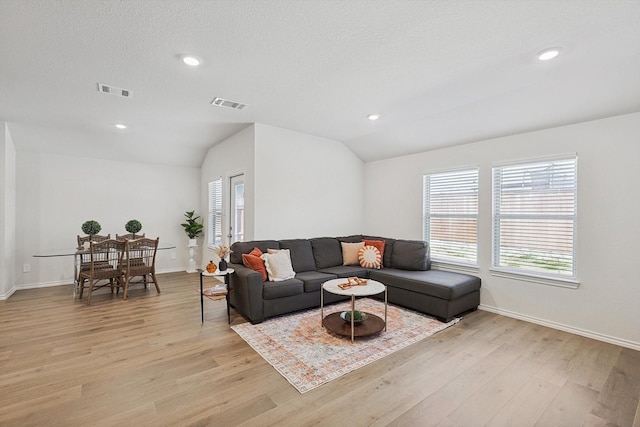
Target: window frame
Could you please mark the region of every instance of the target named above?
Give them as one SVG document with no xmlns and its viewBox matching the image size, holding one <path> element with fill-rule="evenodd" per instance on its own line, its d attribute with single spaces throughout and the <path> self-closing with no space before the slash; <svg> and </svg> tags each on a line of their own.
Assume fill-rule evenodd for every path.
<svg viewBox="0 0 640 427">
<path fill-rule="evenodd" d="M 208 183 L 208 223 L 209 227 L 208 234 L 208 248 L 213 249 L 217 246 L 221 245 L 223 240 L 222 226 L 223 216 L 223 179 L 220 177 Z M 220 226 L 218 231 L 216 225 Z"/>
<path fill-rule="evenodd" d="M 423 174 L 423 239 L 429 243 L 430 251 L 430 255 L 434 264 L 438 266 L 442 265 L 445 269 L 448 268 L 460 269 L 472 271 L 477 270 L 478 266 L 479 203 L 479 166 L 471 166 L 467 167 L 435 171 Z M 475 221 L 475 239 L 472 252 L 473 258 L 438 256 L 438 251 L 434 252 L 433 238 L 431 238 L 433 226 L 431 223 L 431 218 L 452 219 L 471 219 Z M 432 196 L 432 182 L 436 179 L 442 180 L 442 179 L 449 176 L 451 191 L 470 191 L 475 192 L 475 213 L 434 213 L 432 208 L 434 204 L 434 200 Z M 461 179 L 473 179 L 475 184 L 470 186 L 466 185 L 459 185 Z M 458 199 L 455 207 L 460 208 L 460 202 Z M 470 234 L 461 236 L 469 238 Z M 462 246 L 465 242 L 457 242 Z M 457 183 L 451 181 L 458 181 Z"/>
<path fill-rule="evenodd" d="M 577 288 L 579 284 L 577 264 L 578 184 L 578 158 L 576 153 L 566 155 L 540 158 L 535 158 L 502 163 L 492 165 L 492 239 L 491 266 L 490 271 L 492 275 L 564 287 Z M 570 252 L 571 274 L 559 272 L 555 273 L 550 269 L 546 271 L 541 267 L 537 269 L 504 265 L 500 258 L 505 246 L 501 237 L 502 221 L 506 219 L 514 221 L 515 225 L 519 221 L 546 221 L 551 220 L 571 222 L 571 233 Z M 555 192 L 560 193 L 562 189 L 571 190 L 573 201 L 573 210 L 571 214 L 545 213 L 539 207 L 542 199 L 536 201 L 536 213 L 528 212 L 524 203 L 517 205 L 513 203 L 506 205 L 502 202 L 506 192 L 503 177 L 505 171 L 512 174 L 522 172 L 523 178 L 527 171 L 546 167 L 549 172 L 547 179 L 542 181 L 543 189 L 552 190 L 554 182 L 558 183 Z M 560 164 L 572 163 L 570 173 L 574 174 L 569 186 L 565 177 L 558 173 L 554 173 L 553 168 Z M 559 202 L 555 199 L 546 199 L 553 200 L 545 205 L 547 210 L 565 208 L 570 204 Z M 530 191 L 520 193 L 523 195 L 536 196 L 535 185 L 533 175 L 530 171 L 529 183 Z M 560 240 L 561 233 L 546 232 L 545 236 L 551 239 Z M 514 209 L 519 207 L 522 212 L 503 214 L 505 207 Z M 512 191 L 518 191 L 517 185 L 511 183 Z M 524 233 L 522 239 L 525 240 L 533 235 Z M 539 193 L 545 195 L 553 194 L 553 190 Z M 526 189 L 524 178 L 519 188 Z M 548 228 L 552 231 L 554 227 Z M 564 244 L 569 245 L 566 240 Z"/>
</svg>

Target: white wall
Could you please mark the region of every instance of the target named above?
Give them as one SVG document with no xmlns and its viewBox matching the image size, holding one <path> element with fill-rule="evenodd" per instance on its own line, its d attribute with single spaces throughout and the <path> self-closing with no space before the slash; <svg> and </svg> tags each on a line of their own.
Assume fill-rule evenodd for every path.
<svg viewBox="0 0 640 427">
<path fill-rule="evenodd" d="M 255 166 L 255 239 L 307 238 L 326 235 L 331 236 L 360 233 L 362 229 L 364 195 L 363 190 L 363 180 L 364 164 L 341 142 L 257 123 L 256 127 Z"/>
<path fill-rule="evenodd" d="M 360 233 L 362 228 L 363 184 L 363 163 L 341 142 L 312 136 L 289 130 L 261 124 L 253 124 L 219 144 L 210 149 L 202 165 L 201 194 L 202 199 L 201 210 L 206 218 L 207 208 L 207 183 L 223 176 L 223 197 L 225 205 L 229 199 L 229 177 L 240 172 L 245 173 L 245 240 L 299 238 Z M 218 261 L 213 251 L 205 246 L 200 262 L 204 265 L 210 260 Z M 223 221 L 223 230 L 227 231 L 229 211 L 225 206 Z M 207 226 L 205 232 L 208 237 L 209 230 Z"/>
<path fill-rule="evenodd" d="M 208 183 L 222 177 L 223 181 L 223 202 L 227 203 L 229 199 L 229 178 L 240 173 L 245 174 L 245 240 L 252 240 L 254 233 L 254 155 L 255 125 L 251 125 L 209 149 L 201 167 L 201 198 L 200 211 L 205 223 L 204 237 L 202 241 L 201 249 L 200 264 L 196 263 L 198 268 L 202 268 L 211 260 L 218 261 L 219 259 L 212 249 L 207 247 L 210 230 L 207 222 L 208 214 Z M 223 234 L 226 236 L 229 224 L 229 214 L 228 209 L 223 209 Z M 225 237 L 224 242 L 229 243 Z"/>
<path fill-rule="evenodd" d="M 15 231 L 16 211 L 16 154 L 14 145 L 7 124 L 4 122 L 0 121 L 0 299 L 7 299 L 15 290 L 15 279 L 16 275 L 15 260 L 15 241 L 16 235 Z"/>
<path fill-rule="evenodd" d="M 17 210 L 19 214 L 16 223 L 17 242 L 16 249 L 17 283 L 19 288 L 24 288 L 59 283 L 71 283 L 73 279 L 73 257 L 33 258 L 34 254 L 60 249 L 72 249 L 77 245 L 76 236 L 84 234 L 81 229 L 82 222 L 91 219 L 97 220 L 102 226 L 101 234 L 125 234 L 124 224 L 131 219 L 138 219 L 143 225 L 142 231 L 149 237 L 160 237 L 161 245 L 172 244 L 178 247 L 174 250 L 159 251 L 157 259 L 157 271 L 177 271 L 186 269 L 188 258 L 185 233 L 180 225 L 185 211 L 197 208 L 200 204 L 200 169 L 194 168 L 155 165 L 64 156 L 18 150 L 17 155 Z M 22 266 L 25 262 L 31 265 L 31 273 L 22 273 Z M 176 253 L 176 260 L 170 260 L 172 251 Z"/>
<path fill-rule="evenodd" d="M 365 164 L 365 190 L 366 232 L 388 236 L 420 239 L 422 235 L 422 175 L 427 172 L 478 165 L 480 169 L 479 255 L 478 259 L 482 281 L 481 305 L 490 310 L 640 349 L 640 283 L 635 267 L 639 255 L 640 219 L 640 112 L 616 117 L 474 143 L 456 147 Z M 492 276 L 488 272 L 491 262 L 491 167 L 494 162 L 567 154 L 578 153 L 578 236 L 577 261 L 579 289 L 570 289 Z"/>
</svg>

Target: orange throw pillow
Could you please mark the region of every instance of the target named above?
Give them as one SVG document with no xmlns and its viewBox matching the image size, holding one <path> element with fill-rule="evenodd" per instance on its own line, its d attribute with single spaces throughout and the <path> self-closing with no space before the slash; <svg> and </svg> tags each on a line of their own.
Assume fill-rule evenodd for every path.
<svg viewBox="0 0 640 427">
<path fill-rule="evenodd" d="M 384 255 L 385 241 L 383 240 L 374 240 L 362 239 L 365 244 L 365 246 L 372 246 L 376 247 L 379 251 L 381 256 L 381 259 L 384 259 Z M 383 268 L 382 261 L 380 264 L 380 268 Z"/>
<path fill-rule="evenodd" d="M 255 247 L 249 254 L 242 254 L 243 264 L 247 267 L 258 272 L 262 275 L 263 282 L 267 280 L 267 273 L 266 268 L 264 262 L 261 258 L 263 253 L 259 248 Z"/>
</svg>

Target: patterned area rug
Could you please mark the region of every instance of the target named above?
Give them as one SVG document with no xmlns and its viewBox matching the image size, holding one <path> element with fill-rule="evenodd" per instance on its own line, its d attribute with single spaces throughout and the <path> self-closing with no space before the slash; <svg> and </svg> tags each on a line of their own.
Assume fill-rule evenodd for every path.
<svg viewBox="0 0 640 427">
<path fill-rule="evenodd" d="M 231 327 L 237 333 L 301 393 L 307 392 L 319 386 L 434 334 L 458 322 L 461 319 L 455 319 L 448 323 L 442 323 L 430 317 L 389 304 L 387 330 L 373 336 L 357 338 L 352 345 L 350 338 L 332 334 L 320 325 L 320 308 L 272 318 L 256 325 L 245 323 Z M 375 314 L 384 319 L 384 303 L 373 299 L 363 298 L 356 301 L 356 309 Z M 350 301 L 324 307 L 324 315 L 339 311 L 344 311 L 350 309 Z"/>
</svg>

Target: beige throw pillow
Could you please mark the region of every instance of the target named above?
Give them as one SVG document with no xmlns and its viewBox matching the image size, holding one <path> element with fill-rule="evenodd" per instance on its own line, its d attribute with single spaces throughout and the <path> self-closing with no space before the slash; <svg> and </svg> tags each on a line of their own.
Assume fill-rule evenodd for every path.
<svg viewBox="0 0 640 427">
<path fill-rule="evenodd" d="M 289 249 L 283 250 L 269 250 L 270 253 L 264 254 L 260 257 L 264 260 L 267 272 L 269 281 L 282 281 L 294 278 L 295 273 L 292 267 Z"/>
<path fill-rule="evenodd" d="M 359 265 L 358 252 L 360 248 L 364 247 L 364 242 L 352 243 L 341 242 L 343 258 L 343 265 Z"/>
</svg>

